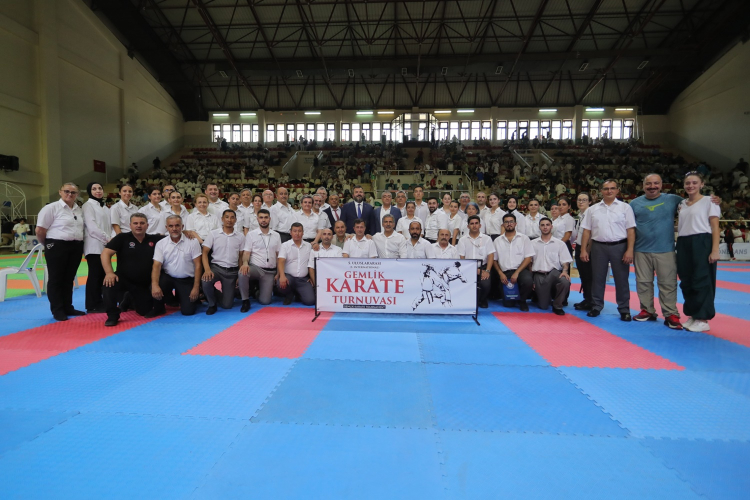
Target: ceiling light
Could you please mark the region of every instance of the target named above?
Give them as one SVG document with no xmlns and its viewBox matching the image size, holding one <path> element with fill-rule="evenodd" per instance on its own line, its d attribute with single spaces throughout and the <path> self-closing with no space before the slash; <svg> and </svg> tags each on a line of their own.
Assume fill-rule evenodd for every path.
<svg viewBox="0 0 750 500">
<path fill-rule="evenodd" d="M 373 113 L 373 111 L 357 111 L 356 114 L 359 115 L 372 115 Z"/>
<path fill-rule="evenodd" d="M 545 112 L 543 113 L 550 112 L 556 112 L 559 110 L 551 108 L 546 108 L 548 109 L 539 109 L 539 112 Z"/>
<path fill-rule="evenodd" d="M 633 108 L 615 108 L 615 111 L 633 111 Z"/>
<path fill-rule="evenodd" d="M 474 113 L 474 109 L 459 109 L 458 108 L 457 113 Z"/>
<path fill-rule="evenodd" d="M 319 111 L 307 111 L 306 110 L 305 115 L 319 115 L 322 113 Z"/>
<path fill-rule="evenodd" d="M 380 115 L 389 115 L 394 114 L 394 111 L 378 111 L 377 114 Z"/>
<path fill-rule="evenodd" d="M 604 108 L 590 107 L 588 108 L 586 108 L 586 112 L 602 112 L 606 110 Z"/>
<path fill-rule="evenodd" d="M 249 112 L 245 113 L 240 113 L 240 116 L 256 116 L 256 113 L 254 112 Z"/>
<path fill-rule="evenodd" d="M 213 113 L 212 117 L 227 117 L 230 115 L 227 113 Z"/>
<path fill-rule="evenodd" d="M 449 110 L 437 110 L 432 112 L 434 113 L 432 114 L 449 114 L 453 112 Z"/>
</svg>

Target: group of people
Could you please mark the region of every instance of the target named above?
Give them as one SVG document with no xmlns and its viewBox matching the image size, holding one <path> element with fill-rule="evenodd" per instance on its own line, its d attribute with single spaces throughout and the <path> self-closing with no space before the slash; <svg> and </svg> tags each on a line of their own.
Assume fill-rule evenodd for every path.
<svg viewBox="0 0 750 500">
<path fill-rule="evenodd" d="M 362 258 L 478 259 L 477 302 L 485 308 L 491 298 L 528 312 L 530 299 L 542 308 L 563 316 L 570 289 L 572 263 L 576 261 L 584 298 L 574 306 L 593 318 L 602 313 L 609 267 L 613 271 L 617 308 L 623 321 L 655 321 L 654 278 L 656 274 L 664 323 L 670 328 L 706 331 L 715 313 L 713 304 L 719 245 L 719 198 L 703 196 L 704 180 L 697 171 L 683 177 L 687 198 L 661 192 L 663 180 L 655 173 L 643 178 L 644 195 L 628 204 L 618 199 L 619 183 L 611 178 L 603 182 L 598 204 L 585 192 L 577 194 L 577 218 L 566 196 L 554 202 L 548 216 L 534 199 L 529 202 L 527 214 L 519 212 L 518 200 L 510 196 L 502 209 L 497 193 L 477 192 L 474 200 L 465 192 L 456 201 L 449 196 L 425 199 L 421 186 L 414 189 L 412 201 L 403 190 L 394 194 L 384 190 L 378 208 L 366 202 L 362 186 L 354 186 L 352 201 L 345 203 L 322 187 L 302 199 L 299 212 L 290 207 L 286 187 L 254 194 L 249 188 L 221 199 L 217 184 L 207 184 L 191 214 L 185 209 L 181 193 L 172 185 L 150 189 L 148 206 L 139 208 L 131 203 L 132 187 L 125 183 L 120 190 L 120 201 L 109 210 L 104 203 L 102 185 L 93 182 L 87 187 L 88 199 L 80 208 L 75 202 L 79 193 L 76 184 L 68 183 L 59 188 L 60 200 L 42 208 L 35 233 L 45 249 L 49 271 L 48 295 L 51 311 L 57 321 L 85 313 L 72 306 L 72 284 L 82 254 L 88 262 L 89 274 L 86 289 L 86 308 L 88 313 L 107 312 L 106 326 L 117 325 L 120 313 L 131 308 L 150 318 L 165 313 L 165 304 L 179 306 L 182 314 L 194 315 L 202 299 L 208 303 L 207 315 L 215 314 L 218 306 L 230 309 L 238 297 L 242 313 L 249 310 L 252 296 L 261 304 L 270 304 L 274 293 L 284 296 L 285 305 L 297 299 L 307 306 L 315 303 L 315 259 L 331 257 Z M 630 318 L 629 265 L 634 265 L 641 312 Z M 685 299 L 684 313 L 691 318 L 683 324 L 675 303 L 678 274 Z M 674 216 L 678 217 L 677 254 L 674 239 Z M 117 256 L 117 270 L 112 265 L 112 257 Z"/>
</svg>

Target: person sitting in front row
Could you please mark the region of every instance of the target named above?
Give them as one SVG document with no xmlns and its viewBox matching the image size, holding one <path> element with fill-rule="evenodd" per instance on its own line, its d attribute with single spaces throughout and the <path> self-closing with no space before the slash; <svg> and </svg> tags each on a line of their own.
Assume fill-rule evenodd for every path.
<svg viewBox="0 0 750 500">
<path fill-rule="evenodd" d="M 300 222 L 293 222 L 290 229 L 291 239 L 282 244 L 278 256 L 277 264 L 279 280 L 277 285 L 285 297 L 284 306 L 292 303 L 296 293 L 300 298 L 302 303 L 309 306 L 315 304 L 315 295 L 308 271 L 308 266 L 312 249 L 311 244 L 303 240 L 304 228 Z"/>
<path fill-rule="evenodd" d="M 552 236 L 553 224 L 549 218 L 543 217 L 539 223 L 540 232 L 541 236 L 530 242 L 535 252 L 531 269 L 533 276 L 534 289 L 537 297 L 537 304 L 540 309 L 547 310 L 552 299 L 552 310 L 557 315 L 564 315 L 563 305 L 570 288 L 569 266 L 573 260 L 565 243 L 561 240 Z"/>
</svg>

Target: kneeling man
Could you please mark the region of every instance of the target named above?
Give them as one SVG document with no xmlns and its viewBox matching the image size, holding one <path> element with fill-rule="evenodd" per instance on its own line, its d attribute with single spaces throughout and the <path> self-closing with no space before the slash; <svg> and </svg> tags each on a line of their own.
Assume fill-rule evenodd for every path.
<svg viewBox="0 0 750 500">
<path fill-rule="evenodd" d="M 285 296 L 284 305 L 291 304 L 296 293 L 304 305 L 315 305 L 315 297 L 308 271 L 308 266 L 312 249 L 311 244 L 303 240 L 304 228 L 300 222 L 293 222 L 290 229 L 291 239 L 281 245 L 277 262 L 279 279 L 278 286 Z"/>
</svg>

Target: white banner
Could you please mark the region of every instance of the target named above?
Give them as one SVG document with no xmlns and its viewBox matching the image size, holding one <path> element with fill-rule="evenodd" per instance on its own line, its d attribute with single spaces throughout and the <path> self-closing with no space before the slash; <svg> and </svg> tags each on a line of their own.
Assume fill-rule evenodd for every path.
<svg viewBox="0 0 750 500">
<path fill-rule="evenodd" d="M 424 259 L 374 259 L 320 258 L 316 261 L 316 298 L 318 311 L 426 314 L 451 314 L 474 315 L 476 311 L 476 290 L 478 262 L 474 260 Z"/>
<path fill-rule="evenodd" d="M 736 260 L 741 260 L 745 261 L 750 260 L 750 243 L 733 243 L 733 250 L 734 256 Z"/>
</svg>

